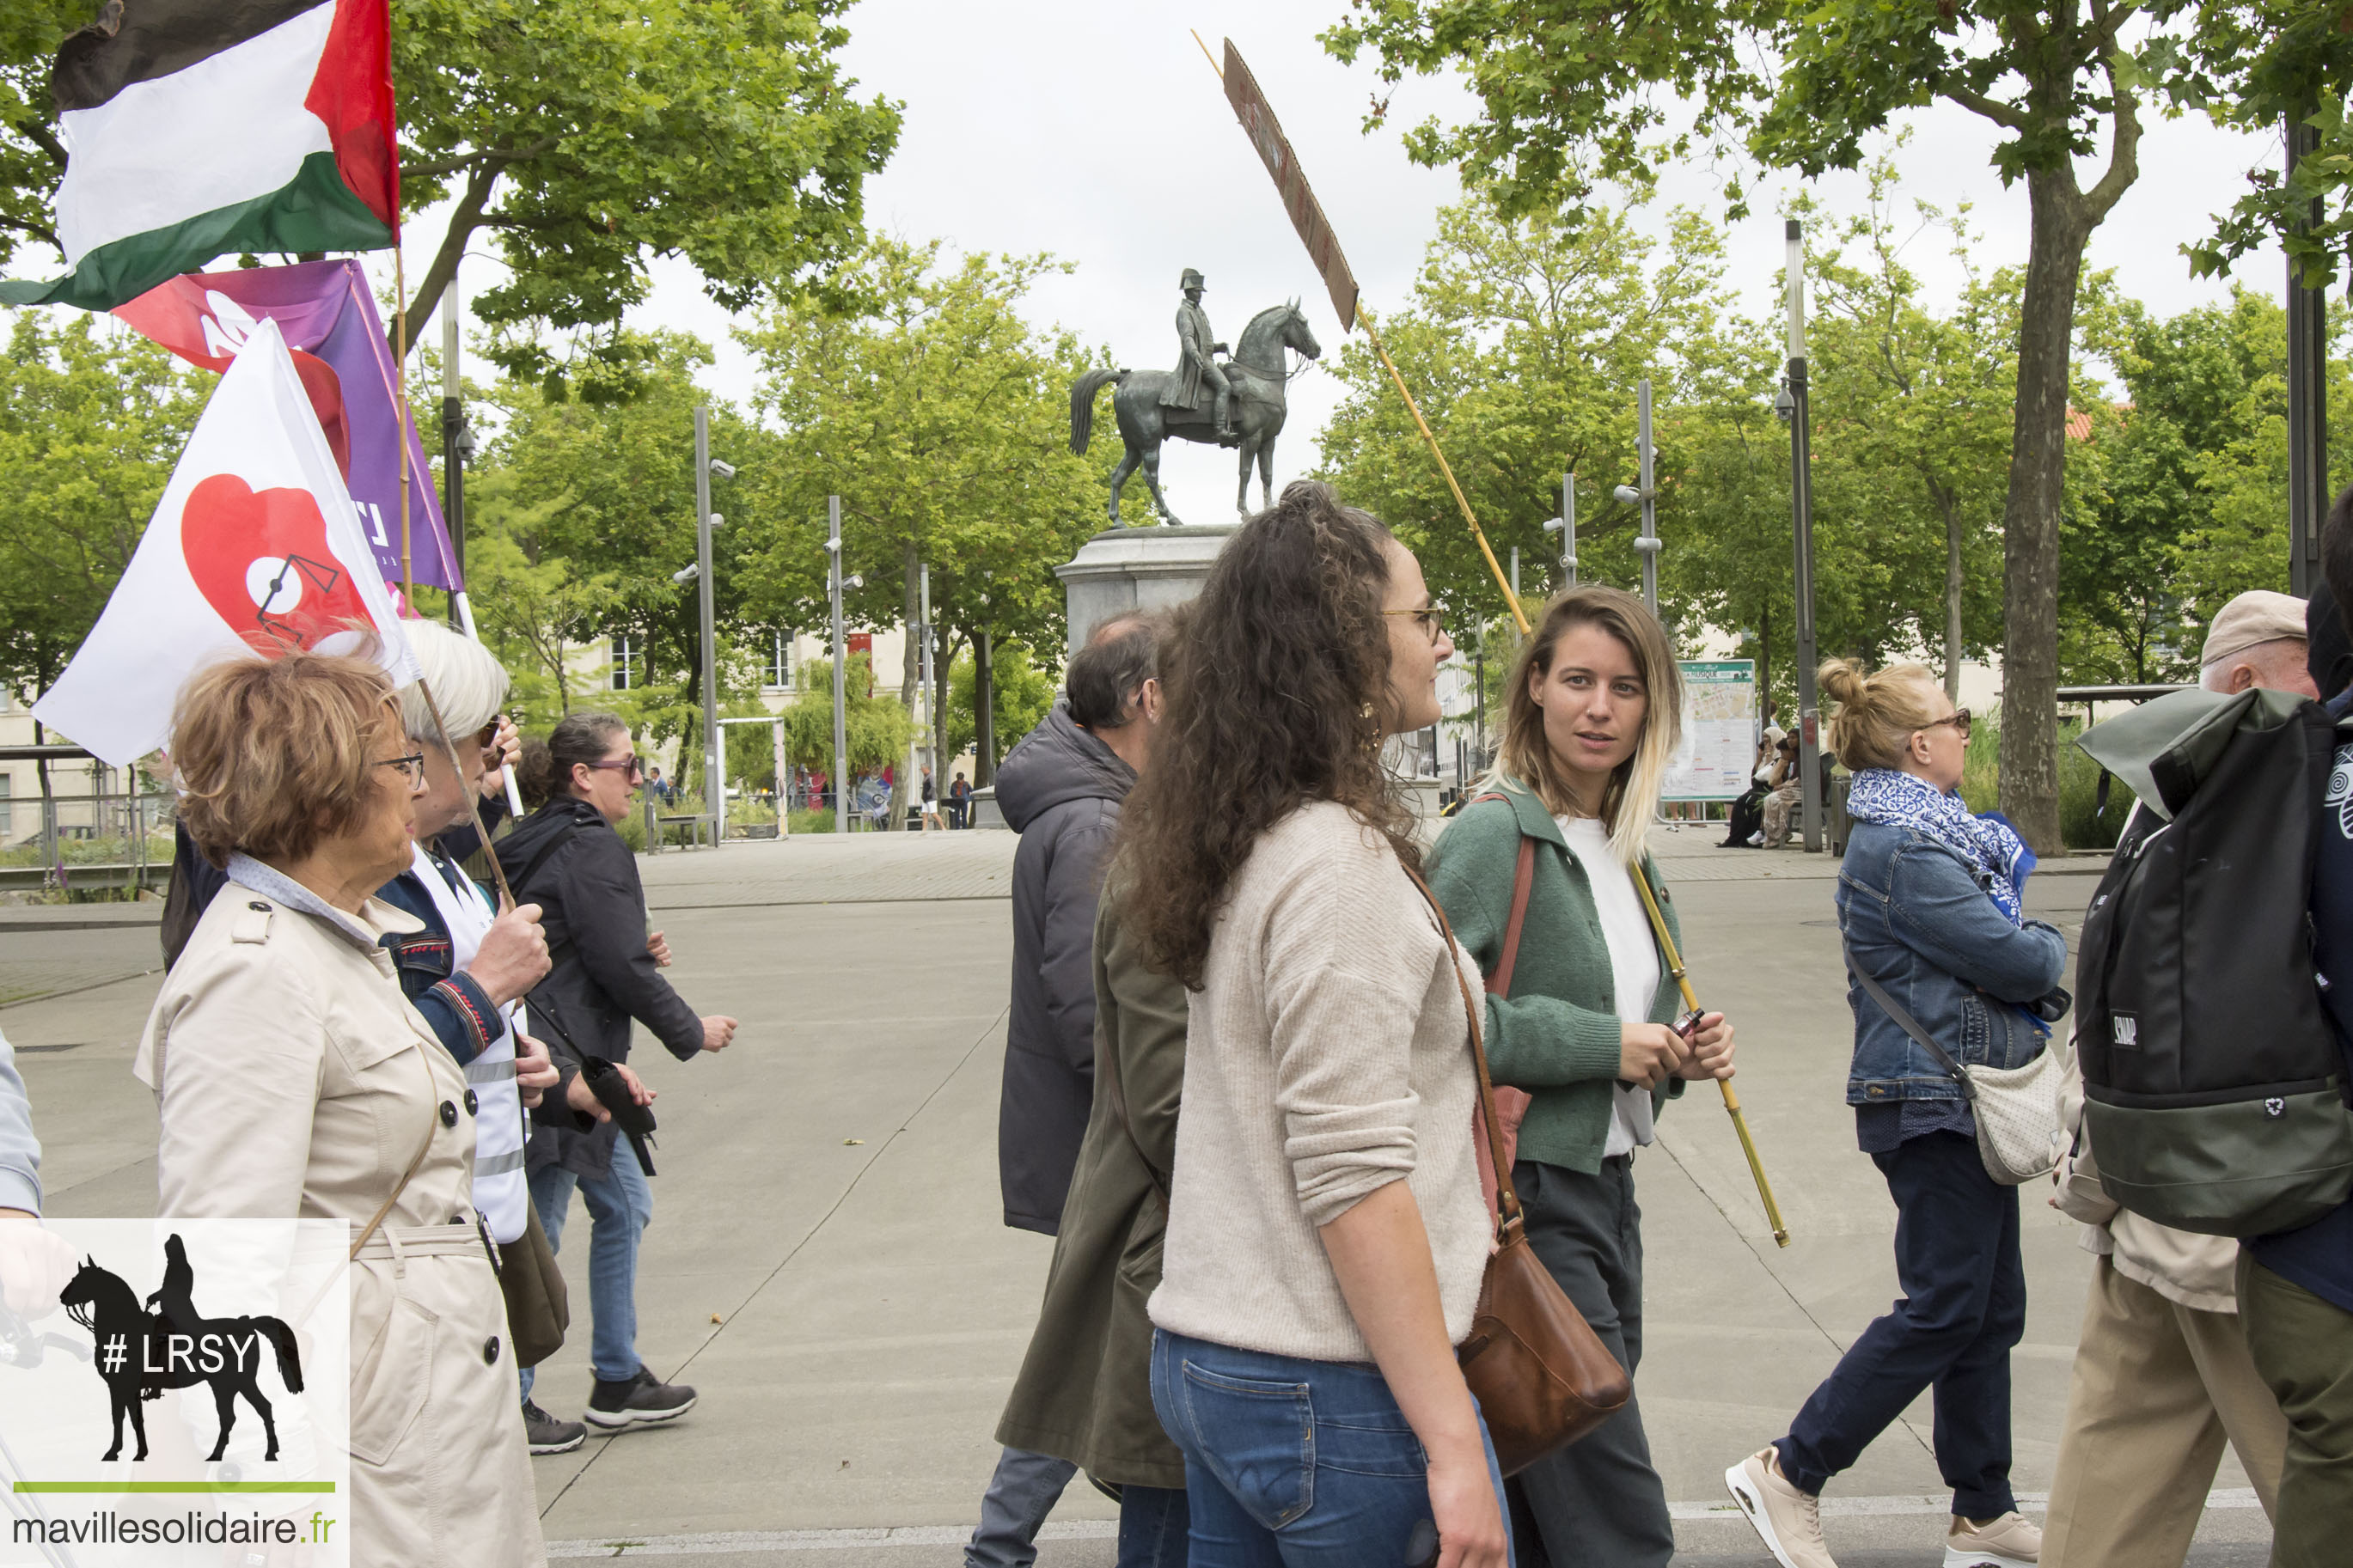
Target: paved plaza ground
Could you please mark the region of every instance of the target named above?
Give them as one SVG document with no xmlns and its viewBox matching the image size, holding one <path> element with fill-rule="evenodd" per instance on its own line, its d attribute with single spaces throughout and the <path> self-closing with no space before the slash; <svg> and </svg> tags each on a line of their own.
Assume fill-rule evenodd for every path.
<svg viewBox="0 0 2353 1568">
<path fill-rule="evenodd" d="M 682 1065 L 651 1047 L 638 1059 L 660 1093 L 656 1213 L 643 1252 L 640 1350 L 656 1373 L 699 1387 L 702 1405 L 673 1429 L 628 1434 L 536 1465 L 552 1557 L 662 1556 L 685 1567 L 953 1568 L 996 1455 L 991 1432 L 1028 1341 L 1051 1243 L 1001 1226 L 995 1144 L 1007 989 L 1012 834 L 813 836 L 641 860 L 654 917 L 678 954 L 671 979 L 696 1007 L 744 1021 L 731 1051 Z M 1662 846 L 1703 1003 L 1732 1013 L 1740 1033 L 1740 1092 L 1793 1237 L 1775 1248 L 1730 1127 L 1713 1093 L 1694 1093 L 1670 1112 L 1636 1167 L 1650 1256 L 1641 1400 L 1686 1562 L 1768 1564 L 1722 1492 L 1721 1470 L 1777 1435 L 1847 1342 L 1893 1299 L 1893 1207 L 1841 1100 L 1851 1040 L 1831 898 L 1837 863 L 1827 856 L 1713 849 L 1719 828 L 1666 833 Z M 53 1213 L 144 1216 L 154 1205 L 153 1100 L 128 1066 L 158 981 L 153 906 L 0 909 L 0 1016 L 36 1100 Z M 2036 1504 L 2048 1484 L 2089 1264 L 2067 1223 L 2026 1189 L 2030 1321 L 2014 1364 L 2018 1485 Z M 1926 1399 L 1829 1494 L 1825 1532 L 1846 1568 L 1937 1563 L 1945 1501 L 1928 1445 Z M 2192 1562 L 2202 1568 L 2262 1564 L 2269 1532 L 2235 1462 L 2227 1459 Z M 1110 1568 L 1113 1509 L 1080 1483 L 1040 1543 L 1044 1568 Z M 2100 863 L 2074 858 L 2037 876 L 2028 903 L 2073 932 Z M 570 1415 L 586 1395 L 585 1288 L 573 1345 L 541 1371 L 541 1403 Z"/>
</svg>

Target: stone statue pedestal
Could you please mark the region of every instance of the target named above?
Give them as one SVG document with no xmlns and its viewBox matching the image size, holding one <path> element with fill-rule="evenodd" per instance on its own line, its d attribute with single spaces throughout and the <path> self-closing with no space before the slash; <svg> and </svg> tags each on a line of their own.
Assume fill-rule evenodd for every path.
<svg viewBox="0 0 2353 1568">
<path fill-rule="evenodd" d="M 1054 570 L 1065 585 L 1070 651 L 1075 652 L 1102 623 L 1127 611 L 1166 608 L 1197 596 L 1215 558 L 1240 525 L 1156 525 L 1113 528 L 1089 538 L 1070 562 Z"/>
</svg>

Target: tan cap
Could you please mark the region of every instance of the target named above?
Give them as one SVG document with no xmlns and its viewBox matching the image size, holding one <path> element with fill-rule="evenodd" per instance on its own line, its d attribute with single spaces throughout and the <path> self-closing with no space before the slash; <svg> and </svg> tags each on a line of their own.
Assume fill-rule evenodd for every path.
<svg viewBox="0 0 2353 1568">
<path fill-rule="evenodd" d="M 2266 590 L 2252 590 L 2237 595 L 2223 606 L 2210 626 L 2200 656 L 2201 668 L 2263 643 L 2291 637 L 2302 642 L 2306 637 L 2306 601 L 2288 594 Z"/>
</svg>

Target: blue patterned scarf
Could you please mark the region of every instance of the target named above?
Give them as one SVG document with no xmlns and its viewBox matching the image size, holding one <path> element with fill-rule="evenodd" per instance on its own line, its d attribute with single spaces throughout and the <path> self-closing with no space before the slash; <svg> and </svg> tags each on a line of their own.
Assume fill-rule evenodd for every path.
<svg viewBox="0 0 2353 1568">
<path fill-rule="evenodd" d="M 1971 815 L 1957 795 L 1944 794 L 1918 776 L 1896 770 L 1873 768 L 1853 773 L 1846 809 L 1852 818 L 1915 830 L 1953 849 L 1972 868 L 1982 889 L 2014 926 L 2023 923 L 2022 889 L 2037 859 L 2000 814 Z"/>
</svg>

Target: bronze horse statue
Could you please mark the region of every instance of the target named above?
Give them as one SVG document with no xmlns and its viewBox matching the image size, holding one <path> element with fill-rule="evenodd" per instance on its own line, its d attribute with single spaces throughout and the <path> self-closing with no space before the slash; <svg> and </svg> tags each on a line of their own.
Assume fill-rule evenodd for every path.
<svg viewBox="0 0 2353 1568">
<path fill-rule="evenodd" d="M 1177 524 L 1158 485 L 1160 449 L 1165 439 L 1176 438 L 1205 444 L 1218 444 L 1209 399 L 1205 395 L 1197 407 L 1164 407 L 1159 401 L 1171 372 L 1096 369 L 1084 374 L 1071 387 L 1071 451 L 1082 456 L 1090 445 L 1095 396 L 1106 383 L 1116 384 L 1113 408 L 1126 452 L 1112 475 L 1109 515 L 1114 526 L 1121 522 L 1119 499 L 1127 479 L 1141 466 L 1155 508 L 1167 523 Z M 1224 368 L 1232 385 L 1232 416 L 1240 447 L 1237 511 L 1247 516 L 1247 485 L 1255 460 L 1266 505 L 1271 503 L 1272 449 L 1286 418 L 1286 350 L 1295 350 L 1311 361 L 1320 357 L 1320 348 L 1296 300 L 1260 311 L 1246 327 Z"/>
</svg>

